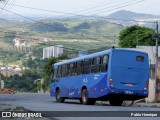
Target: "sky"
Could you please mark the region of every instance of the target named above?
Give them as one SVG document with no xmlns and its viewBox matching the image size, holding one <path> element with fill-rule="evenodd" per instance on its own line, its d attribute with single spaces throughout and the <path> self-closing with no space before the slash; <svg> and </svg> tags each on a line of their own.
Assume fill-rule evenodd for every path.
<svg viewBox="0 0 160 120">
<path fill-rule="evenodd" d="M 17 13 L 23 15 L 37 15 L 56 16 L 62 16 L 65 14 L 55 12 L 62 12 L 74 14 L 85 15 L 108 15 L 117 11 L 122 10 L 127 10 L 140 13 L 152 14 L 156 15 L 160 15 L 160 0 L 9 0 L 9 4 L 19 5 L 24 6 L 35 8 L 45 9 L 47 10 L 56 11 L 54 12 L 48 12 L 30 9 L 28 9 L 20 7 L 8 5 L 4 8 L 15 13 Z M 7 14 L 7 13 L 4 9 L 0 15 Z M 4 1 L 3 4 L 1 1 L 0 5 L 1 9 L 4 5 Z M 135 4 L 133 4 L 137 2 L 139 3 Z"/>
</svg>

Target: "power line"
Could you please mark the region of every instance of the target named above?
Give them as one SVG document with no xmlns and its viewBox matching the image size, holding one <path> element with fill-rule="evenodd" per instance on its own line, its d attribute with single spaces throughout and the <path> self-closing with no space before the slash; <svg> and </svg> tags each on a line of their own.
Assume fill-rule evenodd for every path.
<svg viewBox="0 0 160 120">
<path fill-rule="evenodd" d="M 87 8 L 88 9 L 84 9 L 80 11 L 75 11 L 74 9 L 74 12 L 79 13 L 79 12 L 82 13 L 80 12 L 91 10 L 95 8 L 105 6 L 105 7 L 109 5 L 109 3 L 113 3 L 112 0 L 108 1 L 107 1 L 100 3 L 102 4 L 97 5 L 96 3 L 96 6 Z M 90 4 L 90 6 L 91 6 L 91 5 Z M 72 11 L 73 11 L 73 10 L 72 9 Z"/>
<path fill-rule="evenodd" d="M 141 0 L 139 1 L 135 1 L 137 2 L 130 1 L 118 4 L 105 8 L 94 11 L 88 12 L 90 13 L 94 13 L 94 15 L 98 15 L 97 14 L 111 11 L 119 9 L 125 7 L 133 5 L 144 1 L 146 0 Z M 121 19 L 111 18 L 112 20 L 119 20 L 124 21 L 128 21 L 133 22 L 131 21 L 135 22 L 139 22 L 135 20 L 127 20 Z M 76 19 L 83 18 L 83 16 L 81 17 L 73 18 Z M 102 12 L 96 12 L 98 11 L 102 11 L 102 10 L 104 11 Z M 103 10 L 108 9 L 109 10 L 105 11 Z M 122 7 L 118 5 L 123 5 Z M 71 18 L 75 16 L 73 16 L 69 18 L 73 19 Z M 131 3 L 130 4 L 126 4 L 127 3 Z M 117 7 L 116 8 L 112 8 L 113 7 Z M 110 8 L 111 8 L 113 9 L 109 9 Z M 108 19 L 107 17 L 106 19 Z M 123 4 L 124 4 L 126 5 L 124 5 Z M 93 16 L 93 15 L 92 14 L 92 16 Z M 143 21 L 142 20 L 142 22 L 143 22 Z M 110 19 L 110 18 L 109 18 L 109 19 Z"/>
<path fill-rule="evenodd" d="M 5 9 L 4 10 L 8 12 L 16 15 L 24 18 L 35 22 L 40 23 L 47 26 L 54 28 L 56 28 L 58 30 L 64 30 L 59 28 L 43 23 L 44 22 L 40 22 L 27 17 L 21 15 L 10 11 Z M 75 34 L 82 37 L 85 37 L 89 39 L 92 39 L 87 37 L 87 36 L 83 36 L 78 34 Z M 63 33 L 67 33 L 69 32 L 65 32 Z"/>
<path fill-rule="evenodd" d="M 42 24 L 52 28 L 56 28 L 58 30 L 64 30 L 66 29 L 57 28 L 59 27 L 52 26 L 48 24 L 35 20 L 24 16 L 16 13 L 14 12 L 8 11 L 10 10 L 2 9 L 8 12 L 16 15 L 22 17 L 31 21 L 35 21 L 34 22 Z M 1 8 L 0 7 L 0 9 L 1 9 Z"/>
<path fill-rule="evenodd" d="M 112 2 L 114 0 L 106 0 L 108 1 L 105 0 L 105 1 L 92 4 L 86 5 L 82 7 L 76 8 L 74 10 L 74 8 L 70 10 L 67 11 L 73 12 L 71 11 L 77 12 L 79 12 L 75 10 L 81 10 L 83 8 L 92 9 L 94 7 L 89 7 L 92 6 L 97 7 L 101 5 L 105 5 L 104 4 Z M 95 5 L 97 6 L 94 6 Z M 84 12 L 84 9 L 83 10 Z M 87 9 L 85 9 L 85 10 L 86 10 Z"/>
<path fill-rule="evenodd" d="M 1 18 L 4 18 L 4 20 L 7 14 L 6 10 L 5 12 L 4 10 L 2 14 L 1 12 Z M 10 3 L 14 5 L 16 2 L 16 0 L 13 0 L 9 2 L 7 0 L 8 4 L 7 2 L 6 7 L 9 7 L 7 5 Z M 10 7 L 6 9 L 9 9 L 14 6 L 10 6 Z M 4 7 L 3 6 L 3 8 L 4 8 Z"/>
<path fill-rule="evenodd" d="M 3 10 L 6 6 L 9 0 L 7 0 L 1 10 L 0 13 L 1 14 Z"/>
<path fill-rule="evenodd" d="M 138 22 L 134 20 L 121 20 L 121 19 L 116 19 L 114 18 L 114 20 L 121 20 L 121 21 L 134 21 L 134 22 Z M 34 20 L 35 22 L 38 22 L 42 24 L 44 24 L 48 26 L 48 24 L 46 24 L 42 22 L 36 21 Z M 113 18 L 103 18 L 103 19 L 113 19 Z M 86 37 L 81 35 L 77 35 L 82 37 Z M 80 15 L 81 17 L 84 17 L 84 15 Z M 23 16 L 24 18 L 28 19 L 28 17 L 25 17 Z M 30 7 L 27 7 L 27 8 L 31 9 Z M 37 8 L 32 8 L 32 9 L 37 9 Z M 43 10 L 43 9 L 38 9 L 38 10 Z M 97 39 L 97 38 L 92 38 L 92 39 Z M 91 38 L 88 38 L 87 36 L 86 38 L 91 39 Z M 89 17 L 93 17 L 93 16 L 89 16 Z M 60 29 L 60 28 L 56 28 L 56 29 Z M 50 11 L 51 12 L 50 10 L 47 10 L 47 11 Z M 141 1 L 138 1 L 138 2 L 141 2 Z M 120 4 L 117 4 L 117 5 L 120 5 Z M 65 13 L 65 14 L 68 14 L 68 13 Z M 99 17 L 96 17 L 96 18 L 99 18 Z M 31 20 L 29 17 L 29 20 Z M 25 7 L 26 8 L 24 5 L 23 7 Z M 130 3 L 129 5 L 131 5 Z M 71 13 L 72 15 L 73 13 Z M 17 16 L 18 14 L 16 14 Z M 22 17 L 22 15 L 20 15 Z M 51 27 L 53 27 L 52 25 Z M 127 1 L 130 2 L 130 1 Z M 32 21 L 33 21 L 33 18 Z M 54 11 L 54 12 L 56 12 Z M 143 0 L 144 1 L 144 0 Z M 137 3 L 137 2 L 136 3 Z M 122 3 L 121 3 L 122 4 Z M 133 4 L 133 3 L 132 3 Z M 134 3 L 135 4 L 135 3 Z M 126 5 L 125 5 L 126 6 Z M 21 6 L 22 7 L 22 6 Z M 113 6 L 112 6 L 113 7 Z M 45 10 L 46 11 L 46 10 Z M 11 11 L 10 11 L 11 12 Z M 53 12 L 53 11 L 52 11 Z M 13 12 L 12 12 L 13 13 Z M 64 13 L 64 12 L 63 12 Z M 75 15 L 75 14 L 74 14 Z M 86 16 L 85 16 L 86 17 Z M 87 16 L 88 17 L 88 16 Z M 102 18 L 102 17 L 101 17 Z M 49 25 L 50 26 L 50 25 Z M 54 27 L 55 28 L 55 27 Z"/>
<path fill-rule="evenodd" d="M 120 19 L 116 18 L 118 19 L 114 18 L 109 18 L 97 16 L 87 15 L 82 15 L 73 13 L 69 13 L 63 12 L 55 11 L 44 9 L 30 7 L 19 5 L 7 4 L 10 5 L 11 5 L 24 8 L 37 10 L 49 12 L 56 13 L 64 14 L 65 15 L 69 15 L 78 16 L 84 18 L 82 17 L 86 18 L 84 17 L 92 18 L 101 19 L 116 20 L 125 21 L 136 22 L 140 22 L 136 20 L 126 20 Z M 140 0 L 142 1 L 133 2 L 135 3 L 125 5 L 117 8 L 111 10 L 114 10 L 124 7 L 139 3 L 143 1 L 146 1 L 144 0 Z M 12 12 L 13 14 L 16 14 L 22 16 L 22 15 Z M 145 21 L 140 21 L 143 22 L 147 22 Z M 12 11 L 9 11 L 7 12 L 11 12 Z M 27 17 L 26 18 L 27 20 Z"/>
<path fill-rule="evenodd" d="M 115 7 L 126 4 L 128 5 L 128 3 L 134 4 L 135 2 L 136 1 L 130 0 L 130 1 L 122 2 L 121 3 L 110 6 L 109 6 L 106 8 L 102 8 L 102 6 L 105 6 L 103 5 L 102 4 L 101 8 L 97 10 L 97 9 L 93 11 L 87 13 L 92 13 L 96 14 L 96 12 L 99 13 L 98 11 L 101 11 L 107 9 L 113 8 L 114 11 L 114 9 L 118 9 L 113 7 Z M 142 2 L 146 0 L 141 0 L 139 1 L 139 0 L 137 2 Z M 93 9 L 88 9 L 91 10 Z M 133 1 L 134 3 L 132 3 Z M 107 10 L 107 12 L 108 12 L 108 11 Z"/>
<path fill-rule="evenodd" d="M 19 16 L 29 20 L 28 19 L 35 22 L 40 23 L 48 26 L 53 27 L 55 28 L 54 26 L 49 25 L 42 22 L 37 21 L 32 19 L 10 11 L 11 11 L 4 9 L 6 11 Z M 89 37 L 83 36 L 82 34 L 80 35 L 78 34 L 79 36 L 88 38 L 88 39 L 97 39 L 97 38 L 88 38 Z M 113 18 L 96 17 L 96 18 L 103 18 L 103 19 L 113 19 Z M 123 20 L 123 21 L 134 21 L 134 22 L 138 22 L 134 20 Z M 114 19 L 114 20 L 122 20 L 122 19 Z M 59 29 L 60 30 L 61 29 L 56 27 L 56 29 Z M 89 16 L 89 17 L 93 17 L 93 16 Z M 84 15 L 81 15 L 81 16 L 84 16 Z M 132 3 L 133 4 L 133 3 Z M 67 13 L 66 14 L 67 14 Z M 86 16 L 85 17 L 86 17 Z M 87 16 L 88 17 L 88 16 Z"/>
<path fill-rule="evenodd" d="M 107 13 L 109 11 L 115 10 L 121 8 L 130 6 L 144 1 L 146 0 L 141 0 L 136 2 L 135 2 L 121 6 L 114 9 L 115 8 L 108 10 L 107 11 Z M 106 12 L 106 11 L 103 11 L 104 12 L 100 12 L 98 13 L 102 13 Z M 127 3 L 129 3 L 128 1 Z M 103 10 L 102 8 L 101 10 Z"/>
<path fill-rule="evenodd" d="M 21 15 L 10 11 L 5 9 L 4 10 L 13 14 L 17 15 L 26 19 L 28 19 L 35 22 L 40 23 L 47 26 L 54 27 L 55 28 L 55 27 L 44 23 L 42 22 L 37 21 L 27 17 Z M 83 37 L 85 37 L 89 39 L 92 39 L 90 38 L 86 36 L 84 36 L 81 34 L 82 35 L 76 34 L 77 35 Z M 60 28 L 57 28 L 56 26 L 56 29 L 59 29 L 60 31 Z M 94 39 L 98 40 L 97 39 L 97 38 L 91 38 Z M 126 21 L 126 20 L 125 19 L 125 21 Z"/>
</svg>

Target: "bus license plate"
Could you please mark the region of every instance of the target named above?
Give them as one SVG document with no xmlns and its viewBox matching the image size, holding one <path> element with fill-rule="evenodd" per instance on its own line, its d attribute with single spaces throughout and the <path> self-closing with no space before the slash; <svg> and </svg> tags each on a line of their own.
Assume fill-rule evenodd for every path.
<svg viewBox="0 0 160 120">
<path fill-rule="evenodd" d="M 125 94 L 133 94 L 133 91 L 125 91 Z"/>
</svg>

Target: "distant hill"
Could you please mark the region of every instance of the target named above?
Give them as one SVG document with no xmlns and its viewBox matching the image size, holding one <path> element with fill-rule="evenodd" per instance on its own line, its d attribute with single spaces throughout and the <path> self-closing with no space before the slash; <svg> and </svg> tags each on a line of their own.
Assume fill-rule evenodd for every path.
<svg viewBox="0 0 160 120">
<path fill-rule="evenodd" d="M 54 22 L 44 23 L 44 21 L 42 25 L 42 21 L 41 23 L 35 23 L 31 26 L 31 30 L 35 31 L 44 32 L 67 32 L 68 30 L 64 25 L 63 23 Z"/>
<path fill-rule="evenodd" d="M 114 18 L 126 20 L 127 19 L 128 20 L 139 19 L 154 18 L 160 17 L 160 16 L 157 16 L 149 14 L 137 13 L 129 11 L 123 10 L 119 10 L 121 11 L 118 11 L 107 16 L 107 18 Z"/>
<path fill-rule="evenodd" d="M 82 29 L 90 29 L 91 27 L 91 26 L 88 22 L 84 22 L 72 28 L 73 33 L 74 32 L 77 32 L 81 30 Z"/>
<path fill-rule="evenodd" d="M 62 21 L 56 22 L 53 20 L 47 19 L 49 20 L 42 21 L 45 25 L 39 23 L 35 23 L 30 26 L 30 30 L 34 31 L 43 32 L 63 32 L 74 33 L 78 33 L 88 35 L 100 35 L 100 36 L 104 35 L 111 36 L 115 35 L 117 36 L 121 30 L 122 30 L 123 26 L 118 24 L 110 23 L 106 21 L 102 20 L 93 20 L 83 21 L 79 20 L 75 21 L 66 21 L 68 22 Z"/>
</svg>

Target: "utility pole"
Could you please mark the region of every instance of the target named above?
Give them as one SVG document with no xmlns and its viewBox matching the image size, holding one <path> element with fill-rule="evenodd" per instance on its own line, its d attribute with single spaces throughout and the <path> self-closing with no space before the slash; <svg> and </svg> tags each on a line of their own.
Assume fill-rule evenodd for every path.
<svg viewBox="0 0 160 120">
<path fill-rule="evenodd" d="M 156 49 L 155 58 L 155 79 L 154 83 L 155 81 L 154 85 L 155 83 L 154 90 L 155 88 L 154 93 L 155 97 L 154 100 L 156 103 L 156 90 L 157 86 L 156 88 L 157 84 L 156 83 L 157 79 L 157 75 L 158 63 L 158 21 L 154 22 L 156 23 L 155 36 L 156 43 L 155 44 L 155 51 Z"/>
</svg>

